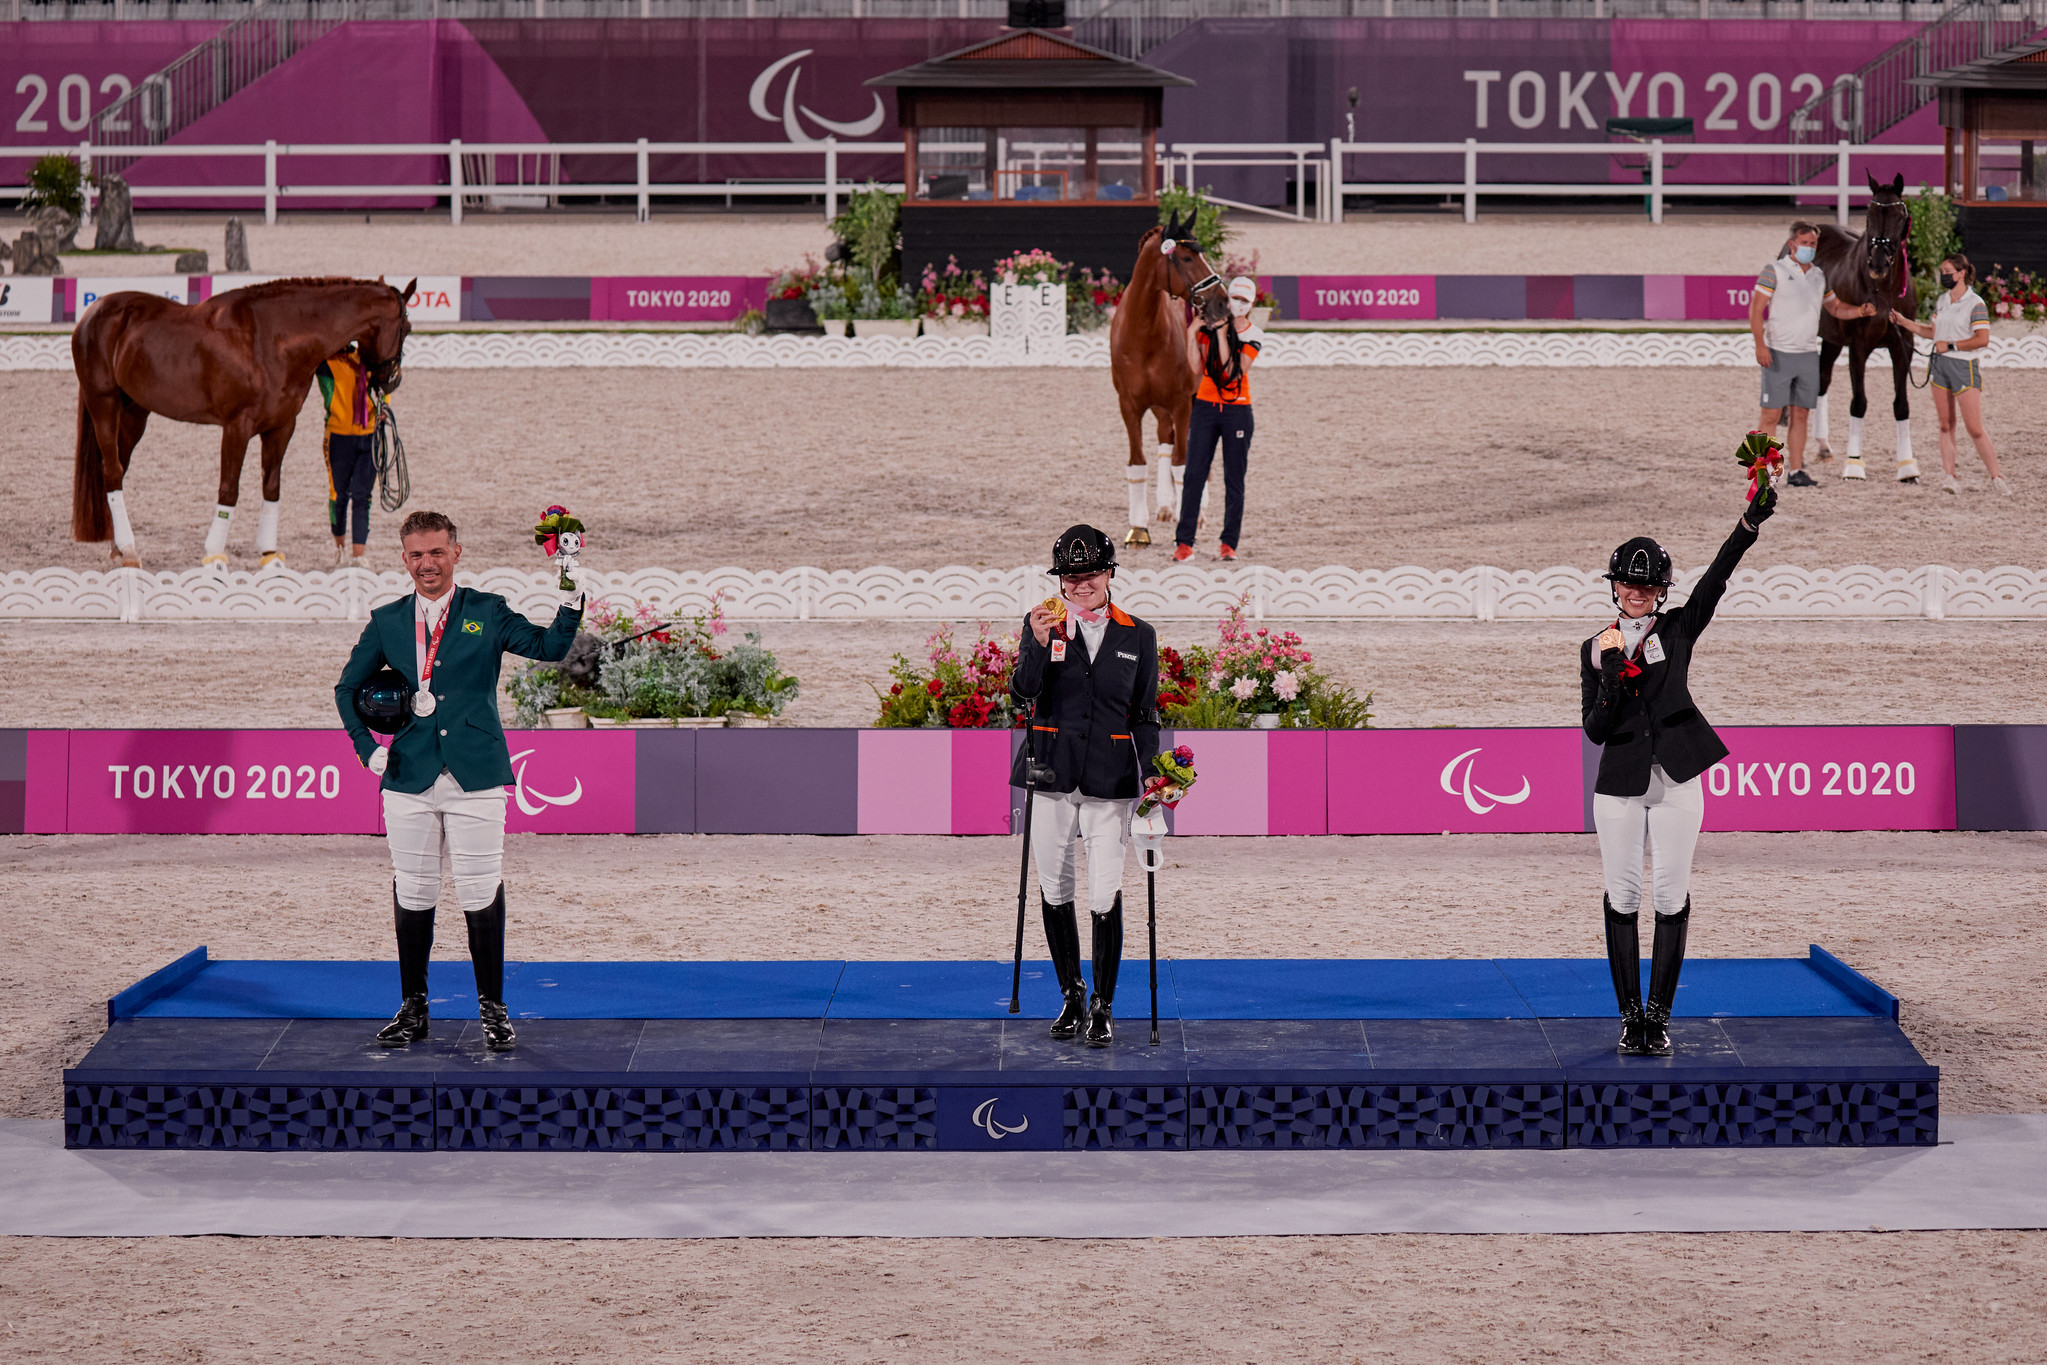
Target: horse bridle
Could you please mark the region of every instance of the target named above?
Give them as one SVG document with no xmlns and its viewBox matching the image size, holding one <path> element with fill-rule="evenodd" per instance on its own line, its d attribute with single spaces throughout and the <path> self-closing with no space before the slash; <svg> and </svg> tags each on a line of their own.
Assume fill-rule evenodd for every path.
<svg viewBox="0 0 2047 1365">
<path fill-rule="evenodd" d="M 1868 248 L 1868 257 L 1884 260 L 1886 275 L 1897 266 L 1901 243 L 1909 238 L 1911 223 L 1911 211 L 1909 205 L 1900 199 L 1894 203 L 1872 204 L 1870 209 L 1895 207 L 1901 210 L 1905 221 L 1899 231 L 1901 236 L 1877 235 L 1872 232 L 1864 238 Z"/>
</svg>

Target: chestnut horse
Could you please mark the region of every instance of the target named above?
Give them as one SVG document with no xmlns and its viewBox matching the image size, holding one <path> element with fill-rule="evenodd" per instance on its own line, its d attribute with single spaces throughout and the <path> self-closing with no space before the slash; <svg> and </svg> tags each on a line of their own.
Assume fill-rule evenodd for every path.
<svg viewBox="0 0 2047 1365">
<path fill-rule="evenodd" d="M 1825 274 L 1828 287 L 1843 304 L 1874 303 L 1875 317 L 1844 319 L 1823 312 L 1820 322 L 1820 375 L 1813 434 L 1819 459 L 1828 458 L 1827 396 L 1835 361 L 1844 349 L 1848 352 L 1851 399 L 1844 478 L 1867 478 L 1862 458 L 1862 426 L 1867 407 L 1864 366 L 1873 352 L 1887 351 L 1893 373 L 1893 403 L 1897 481 L 1916 484 L 1920 473 L 1910 443 L 1909 411 L 1910 371 L 1914 354 L 1912 337 L 1892 321 L 1891 309 L 1916 318 L 1918 301 L 1905 251 L 1912 214 L 1902 195 L 1904 179 L 1901 172 L 1887 185 L 1867 176 L 1871 194 L 1861 235 L 1833 226 L 1821 226 L 1815 260 Z"/>
<path fill-rule="evenodd" d="M 226 565 L 225 542 L 249 441 L 260 436 L 263 504 L 256 544 L 265 567 L 282 562 L 276 546 L 281 463 L 319 366 L 351 342 L 356 342 L 373 387 L 386 393 L 398 387 L 411 283 L 402 291 L 380 281 L 331 278 L 280 280 L 236 289 L 190 307 L 141 292 L 117 292 L 98 300 L 73 331 L 72 347 L 79 388 L 73 507 L 73 538 L 84 543 L 114 539 L 113 557 L 126 567 L 141 566 L 123 498 L 123 479 L 150 415 L 223 428 L 218 504 L 207 537 L 204 563 Z"/>
<path fill-rule="evenodd" d="M 1157 519 L 1168 524 L 1179 518 L 1180 473 L 1185 463 L 1191 405 L 1200 380 L 1189 359 L 1186 331 L 1186 303 L 1196 303 L 1211 323 L 1227 315 L 1227 291 L 1192 239 L 1192 216 L 1150 229 L 1140 238 L 1137 260 L 1110 326 L 1110 369 L 1129 443 L 1126 471 L 1130 510 L 1125 545 L 1149 545 L 1143 419 L 1148 412 L 1156 419 L 1159 457 Z"/>
</svg>

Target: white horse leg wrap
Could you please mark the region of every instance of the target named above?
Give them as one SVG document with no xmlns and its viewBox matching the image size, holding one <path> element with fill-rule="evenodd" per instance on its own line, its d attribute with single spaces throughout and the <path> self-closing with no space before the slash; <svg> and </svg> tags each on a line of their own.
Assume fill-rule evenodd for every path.
<svg viewBox="0 0 2047 1365">
<path fill-rule="evenodd" d="M 1900 481 L 1917 478 L 1920 472 L 1912 451 L 1910 426 L 1908 420 L 1900 420 L 1895 422 L 1897 469 L 1897 477 Z"/>
<path fill-rule="evenodd" d="M 1824 449 L 1827 444 L 1829 435 L 1828 414 L 1828 397 L 1823 394 L 1816 396 L 1810 423 L 1810 434 L 1817 447 Z"/>
<path fill-rule="evenodd" d="M 1156 503 L 1158 514 L 1161 520 L 1176 518 L 1178 513 L 1178 483 L 1175 471 L 1172 466 L 1173 447 L 1169 444 L 1162 444 L 1157 447 L 1156 465 L 1157 469 Z"/>
<path fill-rule="evenodd" d="M 1125 471 L 1129 503 L 1129 526 L 1142 527 L 1147 523 L 1149 512 L 1147 497 L 1148 472 L 1143 465 L 1127 465 Z"/>
<path fill-rule="evenodd" d="M 224 554 L 234 508 L 230 506 L 217 504 L 215 513 L 205 538 L 205 553 L 208 558 Z"/>
<path fill-rule="evenodd" d="M 280 502 L 266 500 L 261 503 L 256 547 L 259 553 L 271 553 L 276 551 Z"/>
<path fill-rule="evenodd" d="M 117 549 L 127 552 L 132 552 L 136 543 L 125 507 L 123 491 L 115 490 L 106 494 L 112 520 L 114 543 Z"/>
<path fill-rule="evenodd" d="M 1850 460 L 1859 460 L 1862 456 L 1863 418 L 1852 416 L 1849 419 L 1849 431 L 1846 458 Z"/>
</svg>

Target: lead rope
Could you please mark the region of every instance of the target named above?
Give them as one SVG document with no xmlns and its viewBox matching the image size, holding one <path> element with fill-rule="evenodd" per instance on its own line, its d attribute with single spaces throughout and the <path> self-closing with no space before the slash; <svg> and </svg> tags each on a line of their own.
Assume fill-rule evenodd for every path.
<svg viewBox="0 0 2047 1365">
<path fill-rule="evenodd" d="M 396 512 L 408 500 L 410 493 L 409 473 L 403 445 L 394 416 L 383 393 L 372 390 L 371 399 L 377 418 L 372 448 L 372 461 L 379 483 L 379 506 L 386 512 Z"/>
</svg>

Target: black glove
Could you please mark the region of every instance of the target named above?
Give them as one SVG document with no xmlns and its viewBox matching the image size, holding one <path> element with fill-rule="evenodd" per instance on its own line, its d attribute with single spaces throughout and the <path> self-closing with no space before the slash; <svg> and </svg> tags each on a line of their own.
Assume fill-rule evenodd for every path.
<svg viewBox="0 0 2047 1365">
<path fill-rule="evenodd" d="M 1759 530 L 1761 523 L 1774 514 L 1777 500 L 1777 490 L 1773 486 L 1762 490 L 1749 502 L 1743 518 L 1751 530 Z"/>
</svg>

